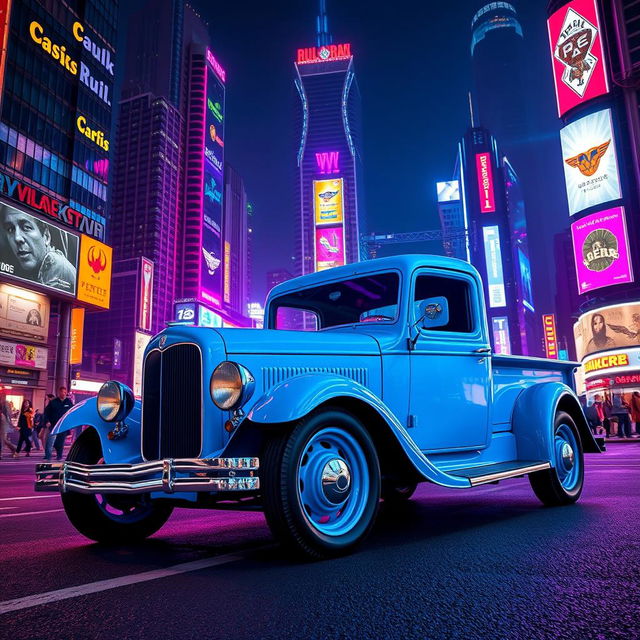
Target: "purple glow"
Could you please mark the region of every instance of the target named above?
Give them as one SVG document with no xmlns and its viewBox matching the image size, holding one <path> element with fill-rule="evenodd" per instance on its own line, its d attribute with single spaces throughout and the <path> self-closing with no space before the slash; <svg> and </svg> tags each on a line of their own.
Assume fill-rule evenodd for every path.
<svg viewBox="0 0 640 640">
<path fill-rule="evenodd" d="M 318 173 L 323 174 L 339 173 L 339 151 L 334 151 L 330 152 L 315 153 Z"/>
</svg>

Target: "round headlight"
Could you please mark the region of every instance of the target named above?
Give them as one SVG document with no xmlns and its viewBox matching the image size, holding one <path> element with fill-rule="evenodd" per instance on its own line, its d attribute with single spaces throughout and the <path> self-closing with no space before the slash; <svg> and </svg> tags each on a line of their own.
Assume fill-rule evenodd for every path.
<svg viewBox="0 0 640 640">
<path fill-rule="evenodd" d="M 125 385 L 116 381 L 108 381 L 102 385 L 97 398 L 97 407 L 100 417 L 107 422 L 118 422 L 125 418 L 130 412 L 134 404 L 133 392 Z"/>
<path fill-rule="evenodd" d="M 249 399 L 253 391 L 254 380 L 250 373 L 242 366 L 230 361 L 225 361 L 217 366 L 212 375 L 210 385 L 210 391 L 212 399 L 218 408 L 229 411 L 237 408 Z"/>
</svg>

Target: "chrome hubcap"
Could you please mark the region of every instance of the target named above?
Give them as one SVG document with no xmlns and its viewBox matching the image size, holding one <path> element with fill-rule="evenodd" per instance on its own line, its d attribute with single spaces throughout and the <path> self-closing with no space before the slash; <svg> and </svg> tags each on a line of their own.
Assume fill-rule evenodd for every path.
<svg viewBox="0 0 640 640">
<path fill-rule="evenodd" d="M 326 499 L 333 504 L 340 504 L 348 497 L 351 486 L 351 473 L 345 461 L 340 458 L 333 458 L 325 464 L 322 473 L 322 490 Z"/>
<path fill-rule="evenodd" d="M 562 451 L 561 453 L 564 466 L 567 470 L 571 470 L 574 465 L 574 453 L 573 449 L 570 444 L 565 442 L 562 447 Z"/>
</svg>

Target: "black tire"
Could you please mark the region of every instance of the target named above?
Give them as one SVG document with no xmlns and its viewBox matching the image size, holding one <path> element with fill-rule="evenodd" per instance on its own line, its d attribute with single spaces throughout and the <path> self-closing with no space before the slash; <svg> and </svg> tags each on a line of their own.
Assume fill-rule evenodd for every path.
<svg viewBox="0 0 640 640">
<path fill-rule="evenodd" d="M 416 482 L 406 482 L 401 484 L 391 481 L 383 481 L 382 486 L 382 498 L 386 503 L 393 504 L 403 503 L 407 501 L 412 497 L 418 486 Z"/>
<path fill-rule="evenodd" d="M 312 413 L 298 421 L 291 430 L 274 435 L 267 443 L 261 459 L 260 478 L 264 511 L 267 522 L 274 536 L 282 545 L 307 558 L 320 559 L 347 554 L 363 541 L 373 527 L 379 504 L 381 483 L 378 456 L 372 439 L 358 418 L 340 409 L 327 407 Z M 340 506 L 336 515 L 336 522 L 345 513 L 344 523 L 349 530 L 328 532 L 321 530 L 328 525 L 314 523 L 314 515 L 300 497 L 305 490 L 302 480 L 306 471 L 305 460 L 320 453 L 311 454 L 306 448 L 313 445 L 315 436 L 322 440 L 327 430 L 335 430 L 338 442 L 340 437 L 353 442 L 356 450 L 355 462 L 348 469 L 349 482 L 344 505 L 358 505 L 351 521 L 346 515 L 351 507 Z M 319 481 L 318 486 L 323 488 L 316 493 L 322 498 L 325 486 Z M 358 492 L 350 491 L 358 482 L 363 489 Z M 341 452 L 342 459 L 350 461 L 348 453 Z"/>
<path fill-rule="evenodd" d="M 81 534 L 90 539 L 104 544 L 125 544 L 139 541 L 146 538 L 159 530 L 167 521 L 173 510 L 171 506 L 151 501 L 148 494 L 124 495 L 88 495 L 72 492 L 61 493 L 64 510 L 71 523 Z M 86 429 L 71 447 L 67 460 L 88 464 L 96 464 L 103 458 L 99 437 L 93 429 Z"/>
<path fill-rule="evenodd" d="M 565 412 L 557 411 L 554 423 L 554 454 L 557 459 L 555 440 L 559 431 L 567 429 L 572 433 L 575 440 L 574 464 L 577 468 L 575 482 L 569 487 L 564 485 L 558 471 L 561 461 L 553 460 L 554 468 L 533 473 L 529 475 L 530 484 L 535 494 L 545 506 L 561 506 L 575 503 L 579 498 L 583 489 L 584 473 L 584 462 L 583 449 L 579 432 L 574 421 L 570 415 Z"/>
</svg>

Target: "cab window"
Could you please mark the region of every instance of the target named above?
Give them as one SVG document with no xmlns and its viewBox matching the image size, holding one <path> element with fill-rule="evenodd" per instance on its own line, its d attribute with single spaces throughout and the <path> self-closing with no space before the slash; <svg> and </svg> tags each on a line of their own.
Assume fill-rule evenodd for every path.
<svg viewBox="0 0 640 640">
<path fill-rule="evenodd" d="M 446 325 L 430 329 L 428 331 L 441 331 L 461 333 L 472 333 L 474 328 L 471 284 L 468 280 L 431 275 L 421 275 L 417 277 L 414 296 L 414 318 L 418 320 L 420 305 L 424 300 L 436 297 L 445 297 L 449 308 L 449 321 Z"/>
</svg>

